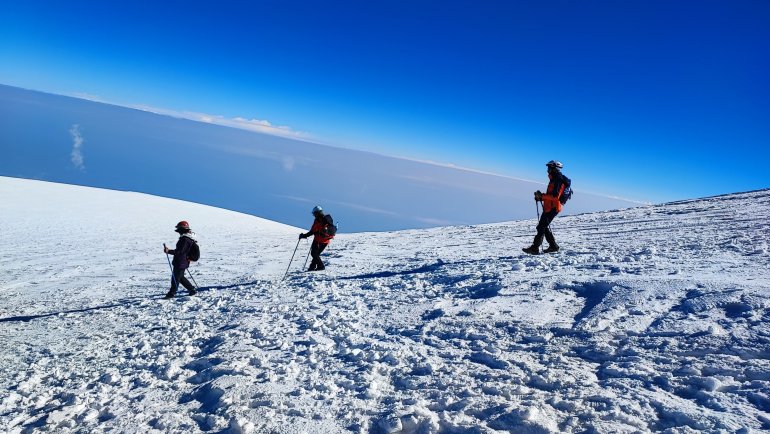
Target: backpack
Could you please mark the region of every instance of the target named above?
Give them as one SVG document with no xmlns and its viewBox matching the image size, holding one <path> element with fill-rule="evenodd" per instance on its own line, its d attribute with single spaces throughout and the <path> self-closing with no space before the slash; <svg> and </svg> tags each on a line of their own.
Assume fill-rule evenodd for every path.
<svg viewBox="0 0 770 434">
<path fill-rule="evenodd" d="M 198 261 L 200 258 L 200 249 L 197 242 L 193 240 L 193 243 L 188 253 L 188 259 L 191 261 Z"/>
<path fill-rule="evenodd" d="M 562 175 L 562 181 L 565 185 L 564 189 L 559 199 L 560 202 L 563 206 L 571 198 L 573 194 L 573 190 L 571 188 L 571 181 L 567 176 Z"/>
<path fill-rule="evenodd" d="M 327 236 L 332 238 L 336 235 L 338 228 L 334 223 L 332 216 L 327 213 L 324 217 L 325 223 L 323 231 L 323 234 Z"/>
</svg>

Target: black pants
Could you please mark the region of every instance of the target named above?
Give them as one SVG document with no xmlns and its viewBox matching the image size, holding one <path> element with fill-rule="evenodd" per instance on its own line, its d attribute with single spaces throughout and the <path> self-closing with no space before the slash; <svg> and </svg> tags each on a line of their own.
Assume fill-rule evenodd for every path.
<svg viewBox="0 0 770 434">
<path fill-rule="evenodd" d="M 532 245 L 538 247 L 542 244 L 544 236 L 548 242 L 550 246 L 556 246 L 556 242 L 552 232 L 549 227 L 550 224 L 559 212 L 555 210 L 548 211 L 550 212 L 545 212 L 541 215 L 540 220 L 537 226 L 537 233 L 535 237 Z"/>
<path fill-rule="evenodd" d="M 195 289 L 194 287 L 185 276 L 186 269 L 174 269 L 170 292 L 175 294 L 178 289 L 178 284 L 180 283 L 189 291 L 194 291 Z"/>
<path fill-rule="evenodd" d="M 316 241 L 314 241 L 311 246 L 311 250 L 310 252 L 312 259 L 309 269 L 309 271 L 324 270 L 325 266 L 320 257 L 321 254 L 327 246 L 327 244 L 320 243 Z"/>
</svg>

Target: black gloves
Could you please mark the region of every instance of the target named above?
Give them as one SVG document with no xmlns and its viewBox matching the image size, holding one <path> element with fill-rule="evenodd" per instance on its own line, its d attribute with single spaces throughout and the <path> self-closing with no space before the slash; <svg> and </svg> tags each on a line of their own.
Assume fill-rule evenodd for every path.
<svg viewBox="0 0 770 434">
<path fill-rule="evenodd" d="M 306 234 L 302 233 L 303 234 L 299 234 L 299 239 L 304 239 L 308 237 Z"/>
<path fill-rule="evenodd" d="M 536 201 L 542 201 L 542 192 L 540 192 L 539 190 L 535 192 L 534 195 Z"/>
</svg>

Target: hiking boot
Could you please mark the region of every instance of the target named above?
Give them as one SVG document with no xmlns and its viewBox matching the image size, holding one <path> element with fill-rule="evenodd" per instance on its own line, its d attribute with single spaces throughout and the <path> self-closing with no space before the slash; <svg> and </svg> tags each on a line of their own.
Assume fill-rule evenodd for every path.
<svg viewBox="0 0 770 434">
<path fill-rule="evenodd" d="M 534 255 L 538 255 L 540 253 L 539 250 L 539 246 L 531 245 L 533 246 L 531 246 L 527 248 L 523 248 L 522 251 L 526 253 Z"/>
<path fill-rule="evenodd" d="M 196 295 L 198 291 L 195 289 L 189 289 L 188 291 L 188 295 L 191 296 Z"/>
<path fill-rule="evenodd" d="M 555 244 L 552 244 L 542 252 L 545 253 L 552 253 L 557 252 L 560 250 L 559 246 Z"/>
<path fill-rule="evenodd" d="M 175 291 L 171 290 L 165 295 L 164 299 L 170 299 L 175 297 L 176 293 Z"/>
</svg>

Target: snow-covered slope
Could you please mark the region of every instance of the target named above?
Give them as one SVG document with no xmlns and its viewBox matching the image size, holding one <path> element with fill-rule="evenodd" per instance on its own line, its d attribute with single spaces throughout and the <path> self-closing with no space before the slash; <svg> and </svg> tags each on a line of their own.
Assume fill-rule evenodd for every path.
<svg viewBox="0 0 770 434">
<path fill-rule="evenodd" d="M 148 196 L 0 177 L 0 430 L 10 432 L 440 432 L 463 433 L 512 432 L 746 432 L 770 429 L 770 190 L 605 213 L 559 217 L 552 226 L 564 251 L 549 256 L 527 257 L 519 251 L 532 240 L 534 221 L 385 233 L 340 234 L 328 249 L 328 270 L 317 274 L 294 273 L 279 281 L 296 243 L 296 229 L 228 211 Z M 164 301 L 169 269 L 159 244 L 174 242 L 173 224 L 187 218 L 201 239 L 203 258 L 193 271 L 203 289 L 199 295 Z"/>
</svg>

